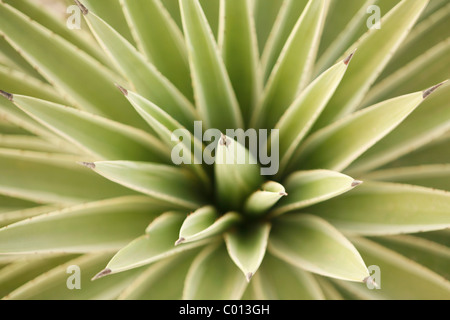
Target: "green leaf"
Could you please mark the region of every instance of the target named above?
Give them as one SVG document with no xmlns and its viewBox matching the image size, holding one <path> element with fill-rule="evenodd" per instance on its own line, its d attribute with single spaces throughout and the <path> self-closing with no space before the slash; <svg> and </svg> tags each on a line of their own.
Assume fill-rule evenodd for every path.
<svg viewBox="0 0 450 320">
<path fill-rule="evenodd" d="M 171 204 L 176 207 L 192 210 L 197 208 L 204 203 L 203 194 L 198 193 L 198 184 L 194 177 L 187 171 L 171 166 L 161 165 L 150 163 L 122 161 L 102 161 L 87 165 L 97 173 L 110 180 L 131 189 L 148 195 L 154 198 Z"/>
<path fill-rule="evenodd" d="M 55 137 L 54 133 L 50 131 L 44 126 L 40 124 L 14 105 L 11 101 L 4 99 L 0 99 L 0 116 L 8 123 L 22 129 L 27 133 L 31 133 L 38 136 L 42 137 L 48 140 L 57 140 L 60 138 Z"/>
<path fill-rule="evenodd" d="M 218 40 L 219 27 L 219 23 L 220 23 L 219 19 L 220 11 L 220 0 L 199 0 L 199 2 L 204 13 L 211 30 L 216 40 L 217 38 Z"/>
<path fill-rule="evenodd" d="M 344 5 L 338 0 L 332 0 L 322 36 L 318 56 L 319 58 L 315 64 L 314 73 L 317 76 L 338 61 L 347 48 L 358 40 L 364 34 L 368 31 L 367 21 L 374 22 L 373 11 L 368 12 L 371 5 L 377 5 L 380 9 L 381 13 L 390 11 L 395 6 L 396 2 L 388 0 L 347 0 Z"/>
<path fill-rule="evenodd" d="M 253 126 L 257 128 L 269 128 L 273 127 L 297 96 L 298 92 L 306 86 L 310 79 L 312 68 L 317 50 L 321 33 L 327 10 L 329 4 L 329 0 L 310 0 L 294 28 L 285 46 L 269 79 L 260 103 L 255 111 L 252 121 Z"/>
<path fill-rule="evenodd" d="M 183 20 L 183 27 L 187 45 L 196 101 L 198 110 L 207 128 L 215 128 L 225 132 L 226 129 L 235 129 L 243 127 L 243 122 L 238 103 L 225 67 L 212 33 L 198 0 L 186 0 L 180 2 L 181 13 Z"/>
<path fill-rule="evenodd" d="M 191 244 L 182 245 L 175 247 L 174 242 L 178 235 L 178 232 L 184 219 L 184 214 L 177 212 L 167 212 L 156 218 L 148 227 L 145 235 L 138 238 L 133 241 L 117 252 L 113 258 L 109 262 L 104 270 L 97 274 L 94 279 L 98 279 L 106 275 L 118 273 L 149 264 L 160 260 L 200 246 L 205 244 L 205 242 L 199 242 Z"/>
<path fill-rule="evenodd" d="M 369 274 L 364 262 L 358 252 L 348 240 L 337 230 L 325 221 L 318 217 L 304 214 L 297 214 L 283 217 L 274 222 L 269 244 L 269 251 L 279 258 L 300 268 L 329 277 L 358 282 L 363 282 Z"/>
<path fill-rule="evenodd" d="M 249 282 L 259 268 L 265 256 L 271 226 L 268 222 L 263 224 L 255 225 L 250 228 L 241 228 L 225 233 L 225 240 L 228 252 L 232 260 L 240 269 L 242 271 Z"/>
<path fill-rule="evenodd" d="M 280 199 L 288 195 L 285 190 L 284 186 L 276 182 L 270 181 L 262 185 L 261 190 L 255 192 L 247 199 L 245 203 L 245 207 L 244 212 L 250 215 L 258 215 L 266 213 L 269 209 L 273 207 Z"/>
<path fill-rule="evenodd" d="M 193 99 L 193 95 L 186 47 L 182 33 L 175 22 L 165 8 L 160 0 L 122 0 L 123 9 L 127 20 L 138 46 L 146 56 L 155 66 L 165 76 L 189 99 Z"/>
<path fill-rule="evenodd" d="M 427 300 L 429 299 L 446 300 L 450 299 L 450 283 L 442 277 L 418 264 L 396 253 L 370 241 L 365 239 L 351 239 L 369 265 L 378 265 L 381 272 L 381 290 L 376 290 L 388 299 L 399 300 Z"/>
<path fill-rule="evenodd" d="M 340 62 L 325 72 L 305 89 L 287 110 L 275 126 L 275 129 L 278 129 L 279 153 L 281 158 L 280 163 L 280 170 L 278 174 L 280 175 L 288 164 L 294 153 L 304 138 L 308 133 L 339 85 L 347 69 L 349 63 L 353 56 L 353 53 L 347 58 Z"/>
<path fill-rule="evenodd" d="M 133 92 L 121 88 L 130 102 L 136 110 L 153 129 L 158 134 L 160 138 L 166 145 L 172 149 L 172 158 L 173 160 L 175 150 L 180 149 L 181 154 L 176 155 L 182 158 L 182 163 L 188 165 L 187 167 L 193 169 L 202 180 L 207 188 L 210 188 L 211 181 L 201 164 L 204 160 L 207 163 L 212 163 L 213 159 L 211 155 L 206 151 L 205 153 L 203 143 L 168 114 L 157 106 L 143 97 Z M 176 139 L 176 132 L 182 132 L 182 141 Z M 193 131 L 197 134 L 196 130 Z"/>
<path fill-rule="evenodd" d="M 432 241 L 420 238 L 416 236 L 401 235 L 399 236 L 387 236 L 374 238 L 371 240 L 377 242 L 386 247 L 426 267 L 447 279 L 450 279 L 450 247 L 448 246 L 442 245 Z"/>
<path fill-rule="evenodd" d="M 364 175 L 364 179 L 375 181 L 379 181 L 394 182 L 398 183 L 416 185 L 425 187 L 450 191 L 450 164 L 444 164 L 440 165 L 428 165 L 413 167 L 408 167 L 388 169 L 376 171 Z"/>
<path fill-rule="evenodd" d="M 93 274 L 104 264 L 111 255 L 110 253 L 92 253 L 77 258 L 55 268 L 41 275 L 12 292 L 7 298 L 11 300 L 108 300 L 115 299 L 125 288 L 131 284 L 141 271 L 141 270 L 132 271 L 95 282 L 89 281 Z M 67 272 L 70 266 L 78 266 L 80 269 L 80 276 L 81 290 L 68 290 L 67 283 L 71 274 Z"/>
<path fill-rule="evenodd" d="M 116 160 L 121 159 L 137 160 L 160 161 L 168 162 L 168 150 L 162 145 L 152 136 L 138 129 L 124 125 L 83 111 L 46 101 L 19 95 L 14 95 L 13 101 L 18 107 L 29 115 L 34 119 L 57 134 L 98 159 Z"/>
<path fill-rule="evenodd" d="M 319 276 L 316 276 L 315 279 L 320 286 L 321 291 L 322 290 L 325 301 L 326 300 L 334 301 L 335 300 L 344 300 L 343 296 L 341 294 L 331 283 L 331 281 Z M 347 282 L 345 283 L 349 283 L 351 282 Z"/>
<path fill-rule="evenodd" d="M 440 137 L 445 133 L 450 130 L 450 108 L 448 108 L 448 102 L 450 98 L 450 86 L 444 86 L 423 103 L 417 110 L 394 130 L 365 153 L 348 169 L 349 173 L 354 174 L 360 174 L 374 169 L 387 164 L 418 149 L 427 145 L 434 140 Z M 417 164 L 428 163 L 431 158 L 428 152 L 425 152 L 426 157 L 430 159 L 426 159 Z M 445 162 L 450 158 L 444 156 Z M 444 147 L 441 152 L 447 149 Z"/>
<path fill-rule="evenodd" d="M 122 292 L 118 298 L 118 300 L 181 300 L 184 284 L 184 280 L 194 257 L 198 254 L 198 250 L 189 250 L 191 251 L 184 252 L 155 263 L 146 270 L 138 277 Z"/>
<path fill-rule="evenodd" d="M 447 192 L 420 187 L 388 183 L 374 182 L 365 182 L 362 186 L 347 194 L 310 208 L 309 212 L 314 213 L 326 219 L 341 230 L 348 232 L 367 235 L 384 235 L 420 232 L 444 229 L 450 227 L 450 194 Z"/>
<path fill-rule="evenodd" d="M 188 216 L 184 221 L 179 232 L 179 238 L 175 244 L 176 245 L 198 241 L 210 238 L 226 231 L 241 221 L 241 217 L 238 213 L 230 212 L 222 216 L 221 217 L 214 207 L 208 206 L 197 210 Z"/>
<path fill-rule="evenodd" d="M 429 2 L 429 0 L 419 0 L 412 2 L 403 0 L 381 19 L 381 29 L 371 29 L 366 33 L 353 45 L 348 50 L 345 55 L 346 56 L 351 52 L 358 48 L 358 53 L 355 57 L 344 81 L 335 94 L 317 123 L 316 128 L 321 128 L 350 113 L 356 109 L 363 99 L 367 92 L 383 70 L 408 34 L 422 12 Z"/>
<path fill-rule="evenodd" d="M 53 87 L 48 84 L 33 77 L 27 74 L 8 67 L 0 66 L 0 88 L 5 91 L 20 94 L 36 97 L 42 99 L 60 103 L 64 101 L 53 88 Z"/>
<path fill-rule="evenodd" d="M 35 207 L 38 205 L 37 203 L 25 200 L 7 196 L 0 195 L 0 213 L 2 214 L 6 212 L 8 212 L 25 209 Z"/>
<path fill-rule="evenodd" d="M 0 152 L 0 194 L 7 195 L 40 203 L 78 204 L 78 203 L 116 197 L 133 194 L 132 191 L 110 182 L 78 165 L 72 156 L 64 156 L 52 154 L 1 149 Z"/>
<path fill-rule="evenodd" d="M 431 1 L 421 16 L 419 21 L 411 31 L 380 77 L 380 80 L 392 74 L 398 70 L 424 54 L 428 49 L 433 47 L 445 40 L 448 36 L 448 18 L 450 15 L 450 6 L 447 2 L 444 6 L 441 0 L 436 1 Z M 443 6 L 433 12 L 433 6 L 436 10 L 439 3 Z"/>
<path fill-rule="evenodd" d="M 271 212 L 271 216 L 277 216 L 287 212 L 297 210 L 331 199 L 351 190 L 362 183 L 346 175 L 332 171 L 322 170 L 315 170 L 311 171 L 299 171 L 289 176 L 285 182 L 286 189 L 289 194 L 286 198 L 282 200 L 276 208 Z"/>
<path fill-rule="evenodd" d="M 266 255 L 258 273 L 253 277 L 251 285 L 255 291 L 255 300 L 323 300 L 324 297 L 318 284 L 312 275 L 307 272 L 288 264 L 268 253 Z"/>
<path fill-rule="evenodd" d="M 397 126 L 418 106 L 424 101 L 425 92 L 417 92 L 380 103 L 371 107 L 350 115 L 319 131 L 309 137 L 301 148 L 297 150 L 293 162 L 295 166 L 304 169 L 314 169 L 319 168 L 337 171 L 341 171 L 346 168 L 362 154 L 393 130 Z"/>
<path fill-rule="evenodd" d="M 260 172 L 260 168 L 254 156 L 240 143 L 223 135 L 218 144 L 216 149 L 215 172 L 216 194 L 222 207 L 231 210 L 238 210 L 244 203 L 246 198 L 259 188 L 263 182 Z"/>
<path fill-rule="evenodd" d="M 182 28 L 182 24 L 180 11 L 179 0 L 163 0 L 162 2 L 164 6 L 170 14 L 170 15 L 174 20 L 177 24 L 180 29 Z"/>
<path fill-rule="evenodd" d="M 43 253 L 58 252 L 65 253 L 69 252 L 76 253 L 89 252 L 101 250 L 117 250 L 139 235 L 148 223 L 160 214 L 167 207 L 151 199 L 136 196 L 119 198 L 79 205 L 25 220 L 0 229 L 0 253 Z"/>
<path fill-rule="evenodd" d="M 37 68 L 42 75 L 69 101 L 76 106 L 93 113 L 106 116 L 119 121 L 134 125 L 141 125 L 142 121 L 131 110 L 126 101 L 114 87 L 114 81 L 118 81 L 117 76 L 108 70 L 97 61 L 87 54 L 79 50 L 72 44 L 39 25 L 30 21 L 25 15 L 3 3 L 0 6 L 0 31 L 16 50 L 20 50 L 29 63 Z"/>
<path fill-rule="evenodd" d="M 245 123 L 249 123 L 250 117 L 259 95 L 262 90 L 262 84 L 259 77 L 258 68 L 259 55 L 254 22 L 252 18 L 252 0 L 221 0 L 221 18 L 219 38 L 219 47 L 222 53 L 223 59 L 241 109 Z"/>
<path fill-rule="evenodd" d="M 41 75 L 25 60 L 23 56 L 18 53 L 6 40 L 6 39 L 0 36 L 0 59 L 3 65 L 13 69 L 18 70 L 28 75 L 36 78 L 42 81 L 45 81 Z"/>
<path fill-rule="evenodd" d="M 103 20 L 93 13 L 89 12 L 85 16 L 89 26 L 106 53 L 117 66 L 124 76 L 127 79 L 132 83 L 136 91 L 163 109 L 173 117 L 187 127 L 191 126 L 195 118 L 195 111 L 193 105 L 176 88 L 172 83 L 168 80 L 141 54 L 125 39 Z M 122 58 L 127 56 L 127 60 Z"/>
<path fill-rule="evenodd" d="M 195 258 L 187 275 L 183 295 L 183 299 L 188 300 L 236 300 L 241 298 L 247 286 L 247 282 L 241 271 L 231 260 L 224 244 L 218 243 L 214 243 L 206 248 Z"/>
<path fill-rule="evenodd" d="M 261 60 L 264 84 L 266 83 L 287 41 L 299 18 L 305 9 L 305 8 L 309 0 L 286 0 L 280 8 L 279 12 L 264 48 Z M 267 1 L 261 0 L 264 2 L 272 2 L 277 3 L 277 1 Z"/>
</svg>

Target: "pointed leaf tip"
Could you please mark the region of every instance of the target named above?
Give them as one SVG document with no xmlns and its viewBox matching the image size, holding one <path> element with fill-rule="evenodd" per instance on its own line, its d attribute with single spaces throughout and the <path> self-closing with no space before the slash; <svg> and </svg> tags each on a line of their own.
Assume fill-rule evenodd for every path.
<svg viewBox="0 0 450 320">
<path fill-rule="evenodd" d="M 96 167 L 95 163 L 89 162 L 78 162 L 78 164 L 82 165 L 90 169 L 95 169 Z"/>
<path fill-rule="evenodd" d="M 9 101 L 13 101 L 13 94 L 11 94 L 2 90 L 0 90 L 0 95 L 9 100 Z"/>
<path fill-rule="evenodd" d="M 427 90 L 426 89 L 423 93 L 423 99 L 425 99 L 431 95 L 433 93 L 439 88 L 448 82 L 448 80 L 445 81 L 432 87 Z"/>
<path fill-rule="evenodd" d="M 254 275 L 252 272 L 249 272 L 246 276 L 247 283 L 248 282 L 250 282 Z"/>
<path fill-rule="evenodd" d="M 115 84 L 116 86 L 124 96 L 128 96 L 128 90 L 121 86 L 117 84 Z"/>
<path fill-rule="evenodd" d="M 288 196 L 288 193 L 284 192 L 280 192 L 279 195 L 284 197 Z"/>
<path fill-rule="evenodd" d="M 364 181 L 356 180 L 355 180 L 351 185 L 351 187 L 356 187 L 364 183 L 362 182 Z"/>
<path fill-rule="evenodd" d="M 74 0 L 76 4 L 80 9 L 83 14 L 83 15 L 87 15 L 89 12 L 89 10 L 78 0 Z"/>
<path fill-rule="evenodd" d="M 185 242 L 186 239 L 182 237 L 180 238 L 175 242 L 175 246 L 177 246 Z"/>
<path fill-rule="evenodd" d="M 92 278 L 91 281 L 94 281 L 106 276 L 110 274 L 111 274 L 112 270 L 110 269 L 104 269 Z"/>
<path fill-rule="evenodd" d="M 343 60 L 343 61 L 345 65 L 349 65 L 349 64 L 351 61 L 357 49 L 355 49 L 347 58 Z"/>
</svg>

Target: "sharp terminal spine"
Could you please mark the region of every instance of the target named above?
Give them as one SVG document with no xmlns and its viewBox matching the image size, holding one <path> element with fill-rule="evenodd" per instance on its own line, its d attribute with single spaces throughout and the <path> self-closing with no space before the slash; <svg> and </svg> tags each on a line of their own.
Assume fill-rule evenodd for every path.
<svg viewBox="0 0 450 320">
<path fill-rule="evenodd" d="M 0 95 L 7 99 L 8 100 L 12 102 L 14 97 L 13 98 L 13 94 L 7 92 L 2 90 L 0 90 Z"/>
<path fill-rule="evenodd" d="M 78 6 L 83 14 L 84 15 L 86 16 L 89 12 L 89 11 L 79 0 L 75 0 L 76 5 Z"/>
</svg>

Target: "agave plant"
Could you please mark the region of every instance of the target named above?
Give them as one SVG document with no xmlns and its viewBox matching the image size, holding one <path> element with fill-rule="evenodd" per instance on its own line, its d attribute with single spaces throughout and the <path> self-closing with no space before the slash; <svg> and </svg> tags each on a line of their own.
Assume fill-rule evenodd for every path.
<svg viewBox="0 0 450 320">
<path fill-rule="evenodd" d="M 450 87 L 442 84 L 450 75 L 450 5 L 447 0 L 111 0 L 53 1 L 69 13 L 59 15 L 37 0 L 1 0 L 0 5 L 0 90 L 0 175 L 0 297 L 7 299 L 450 299 Z M 266 129 L 272 136 L 258 146 L 276 156 L 277 171 L 266 176 L 261 173 L 269 164 L 256 158 L 249 146 L 225 134 L 230 129 Z M 208 146 L 202 136 L 209 128 L 224 133 Z M 246 156 L 243 162 L 217 161 L 221 159 L 235 160 L 239 152 Z M 174 149 L 183 158 L 179 164 L 173 161 Z M 177 129 L 187 134 L 173 138 Z M 202 132 L 194 132 L 201 120 Z"/>
</svg>

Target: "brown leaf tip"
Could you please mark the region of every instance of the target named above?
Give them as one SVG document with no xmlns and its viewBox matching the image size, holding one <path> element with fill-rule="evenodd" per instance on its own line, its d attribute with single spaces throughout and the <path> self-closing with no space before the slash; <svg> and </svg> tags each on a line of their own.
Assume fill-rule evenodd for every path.
<svg viewBox="0 0 450 320">
<path fill-rule="evenodd" d="M 78 162 L 79 164 L 84 166 L 90 169 L 95 169 L 96 167 L 95 163 L 91 162 Z"/>
<path fill-rule="evenodd" d="M 112 270 L 110 269 L 104 269 L 92 278 L 91 281 L 94 281 L 106 276 L 112 273 Z"/>
<path fill-rule="evenodd" d="M 0 95 L 12 102 L 13 100 L 13 94 L 6 92 L 2 90 L 0 90 Z"/>
<path fill-rule="evenodd" d="M 181 237 L 175 242 L 175 246 L 177 246 L 185 242 L 186 239 L 182 237 Z"/>
<path fill-rule="evenodd" d="M 250 273 L 247 273 L 246 278 L 247 282 L 250 282 L 254 275 L 252 272 L 248 272 Z"/>
<path fill-rule="evenodd" d="M 358 180 L 354 180 L 352 184 L 351 183 L 351 187 L 353 187 L 353 188 L 358 186 L 364 183 L 363 182 L 363 181 Z"/>
<path fill-rule="evenodd" d="M 366 277 L 363 281 L 364 284 L 370 284 L 374 287 L 378 289 L 380 288 L 380 287 L 371 276 Z"/>
<path fill-rule="evenodd" d="M 124 96 L 128 96 L 128 90 L 117 84 L 116 85 L 116 86 Z"/>
<path fill-rule="evenodd" d="M 78 6 L 83 14 L 83 15 L 87 15 L 89 12 L 89 11 L 79 0 L 75 0 L 76 5 Z"/>
<path fill-rule="evenodd" d="M 284 197 L 288 196 L 288 193 L 284 192 L 280 192 L 279 195 Z"/>
<path fill-rule="evenodd" d="M 432 87 L 427 90 L 426 89 L 423 93 L 423 99 L 425 99 L 431 95 L 433 93 L 439 88 L 444 85 L 444 84 L 448 82 L 448 80 L 445 81 Z"/>
<path fill-rule="evenodd" d="M 356 51 L 356 48 L 355 51 L 354 51 L 343 61 L 345 65 L 349 65 L 349 64 L 351 61 Z"/>
</svg>

